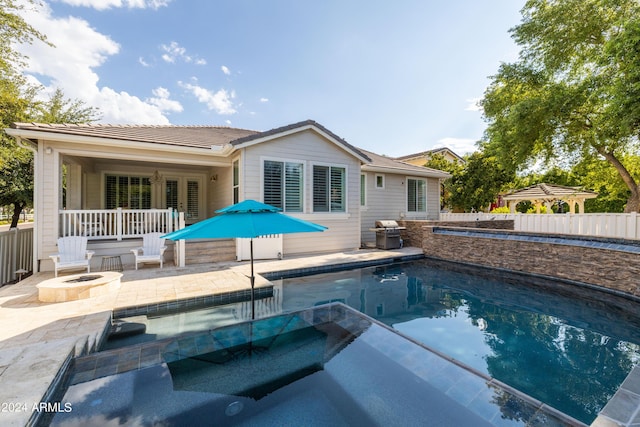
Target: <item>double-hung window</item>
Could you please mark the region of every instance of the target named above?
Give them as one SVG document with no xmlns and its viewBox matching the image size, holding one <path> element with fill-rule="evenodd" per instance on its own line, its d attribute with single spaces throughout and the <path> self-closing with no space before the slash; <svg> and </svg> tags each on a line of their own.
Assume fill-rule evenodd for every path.
<svg viewBox="0 0 640 427">
<path fill-rule="evenodd" d="M 303 212 L 303 180 L 304 172 L 303 163 L 282 161 L 265 160 L 263 171 L 263 195 L 264 203 L 280 208 L 286 212 Z"/>
<path fill-rule="evenodd" d="M 426 181 L 422 179 L 407 178 L 407 211 L 415 213 L 426 212 Z"/>
<path fill-rule="evenodd" d="M 151 186 L 150 179 L 146 177 L 118 175 L 106 175 L 105 180 L 105 209 L 112 209 L 120 207 L 135 209 L 150 209 L 151 205 Z"/>
<path fill-rule="evenodd" d="M 346 167 L 333 166 L 313 165 L 313 212 L 346 212 Z"/>
</svg>

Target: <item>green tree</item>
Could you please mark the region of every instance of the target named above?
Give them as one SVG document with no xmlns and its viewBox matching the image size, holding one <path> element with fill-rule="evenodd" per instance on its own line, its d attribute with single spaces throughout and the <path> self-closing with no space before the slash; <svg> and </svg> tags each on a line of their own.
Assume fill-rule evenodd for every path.
<svg viewBox="0 0 640 427">
<path fill-rule="evenodd" d="M 14 139 L 1 132 L 0 137 L 0 206 L 13 206 L 13 214 L 11 227 L 16 227 L 20 214 L 24 208 L 32 203 L 33 195 L 33 155 L 29 150 L 19 147 Z M 31 114 L 33 90 L 24 91 L 19 86 L 16 80 L 0 79 L 0 125 L 3 129 L 10 126 L 13 121 L 24 121 Z"/>
<path fill-rule="evenodd" d="M 542 161 L 557 160 L 569 165 L 584 161 L 593 162 L 608 162 L 616 171 L 629 190 L 625 211 L 638 211 L 640 207 L 640 176 L 632 170 L 626 161 L 638 153 L 638 138 L 640 131 L 640 3 L 635 0 L 528 0 L 522 11 L 522 23 L 511 30 L 512 36 L 521 49 L 518 61 L 500 66 L 481 102 L 488 125 L 483 146 L 488 154 L 496 156 L 506 169 L 524 169 Z"/>
<path fill-rule="evenodd" d="M 450 161 L 445 158 L 443 154 L 437 153 L 430 158 L 424 166 L 430 168 L 444 171 L 449 173 L 453 176 L 443 181 L 441 185 L 441 209 L 446 208 L 450 210 L 454 209 L 451 200 L 453 189 L 453 177 L 461 174 L 463 170 L 463 163 L 458 161 Z"/>
<path fill-rule="evenodd" d="M 45 36 L 37 31 L 20 16 L 19 12 L 29 5 L 36 3 L 32 0 L 25 1 L 5 0 L 0 0 L 0 72 L 3 78 L 11 77 L 15 78 L 17 74 L 16 67 L 24 65 L 25 56 L 15 49 L 15 44 L 29 44 L 36 40 L 48 43 Z"/>
<path fill-rule="evenodd" d="M 34 115 L 37 121 L 43 123 L 71 123 L 75 124 L 84 123 L 88 123 L 97 121 L 102 117 L 99 109 L 87 105 L 81 100 L 74 100 L 64 97 L 63 91 L 58 87 L 51 96 L 48 101 L 36 104 Z"/>
<path fill-rule="evenodd" d="M 12 123 L 26 120 L 47 123 L 89 123 L 99 119 L 99 111 L 95 108 L 86 106 L 82 101 L 66 99 L 61 89 L 57 89 L 48 101 L 42 102 L 35 101 L 37 91 L 31 87 L 24 91 L 19 88 L 9 80 L 0 81 L 0 102 L 4 107 L 0 115 L 0 124 L 4 128 L 9 127 Z M 14 138 L 10 137 L 3 132 L 0 141 L 0 185 L 2 189 L 0 193 L 0 206 L 13 206 L 13 211 L 11 223 L 12 228 L 17 226 L 21 212 L 33 203 L 33 153 L 28 149 L 18 146 Z"/>
<path fill-rule="evenodd" d="M 614 167 L 610 163 L 599 161 L 593 162 L 587 159 L 573 166 L 571 171 L 572 175 L 586 187 L 598 193 L 598 197 L 594 199 L 585 200 L 585 212 L 624 212 L 625 202 L 630 197 L 630 191 Z M 629 165 L 631 175 L 640 175 L 640 156 L 624 156 L 623 163 Z"/>
<path fill-rule="evenodd" d="M 464 167 L 452 176 L 450 185 L 451 191 L 450 201 L 453 206 L 466 211 L 481 210 L 489 205 L 496 200 L 498 195 L 504 190 L 507 185 L 515 179 L 515 174 L 502 166 L 497 157 L 490 155 L 481 151 L 477 151 L 466 157 Z"/>
<path fill-rule="evenodd" d="M 30 4 L 36 4 L 32 1 L 20 2 L 12 0 L 0 0 L 0 125 L 3 129 L 8 127 L 14 122 L 29 121 L 50 122 L 84 123 L 94 121 L 99 118 L 97 109 L 85 106 L 81 101 L 66 100 L 61 89 L 56 90 L 49 100 L 44 102 L 36 101 L 41 88 L 28 85 L 25 78 L 18 71 L 27 58 L 14 46 L 37 41 L 48 43 L 46 37 L 37 31 L 20 16 L 19 12 Z M 16 227 L 22 210 L 33 203 L 33 156 L 32 152 L 18 145 L 14 139 L 2 132 L 0 136 L 0 206 L 13 206 L 11 227 Z"/>
</svg>

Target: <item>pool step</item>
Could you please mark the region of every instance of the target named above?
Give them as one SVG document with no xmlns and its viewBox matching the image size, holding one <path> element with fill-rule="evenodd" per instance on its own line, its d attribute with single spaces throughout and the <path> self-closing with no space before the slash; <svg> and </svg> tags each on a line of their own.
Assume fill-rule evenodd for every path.
<svg viewBox="0 0 640 427">
<path fill-rule="evenodd" d="M 234 239 L 216 239 L 214 240 L 206 240 L 194 242 L 188 241 L 185 242 L 185 261 L 186 265 L 201 264 L 216 262 L 234 261 L 236 258 L 236 247 Z"/>
</svg>

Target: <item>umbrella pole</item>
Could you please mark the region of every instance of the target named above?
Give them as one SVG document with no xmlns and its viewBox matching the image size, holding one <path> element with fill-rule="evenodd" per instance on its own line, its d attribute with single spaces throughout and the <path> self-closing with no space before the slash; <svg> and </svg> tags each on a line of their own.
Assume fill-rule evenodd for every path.
<svg viewBox="0 0 640 427">
<path fill-rule="evenodd" d="M 251 286 L 251 319 L 254 320 L 255 318 L 255 305 L 254 290 L 255 278 L 254 274 L 253 253 L 253 240 L 251 237 L 250 242 L 250 250 L 251 272 L 250 282 Z"/>
</svg>

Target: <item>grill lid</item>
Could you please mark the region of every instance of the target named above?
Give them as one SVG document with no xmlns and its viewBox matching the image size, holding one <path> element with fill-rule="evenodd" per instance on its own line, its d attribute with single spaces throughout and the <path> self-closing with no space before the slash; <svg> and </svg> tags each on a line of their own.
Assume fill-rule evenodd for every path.
<svg viewBox="0 0 640 427">
<path fill-rule="evenodd" d="M 394 220 L 377 220 L 375 223 L 375 227 L 378 228 L 398 228 L 398 223 Z"/>
</svg>

